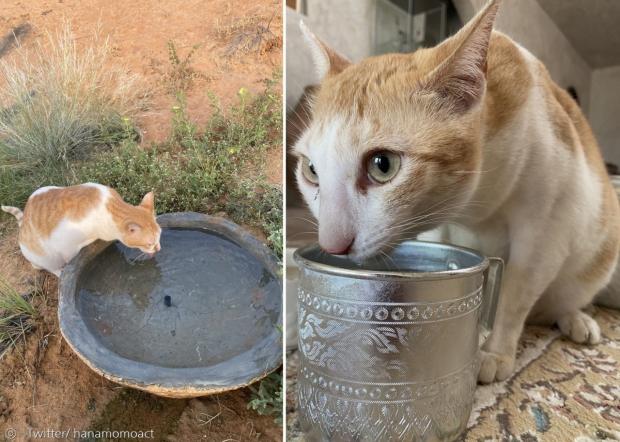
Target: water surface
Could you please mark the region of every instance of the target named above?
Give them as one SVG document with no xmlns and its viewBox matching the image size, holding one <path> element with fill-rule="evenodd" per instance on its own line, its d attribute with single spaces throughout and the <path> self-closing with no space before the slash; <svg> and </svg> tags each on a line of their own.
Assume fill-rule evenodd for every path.
<svg viewBox="0 0 620 442">
<path fill-rule="evenodd" d="M 104 346 L 125 358 L 172 368 L 209 366 L 224 361 L 249 350 L 272 332 L 279 317 L 281 302 L 281 283 L 261 263 L 256 257 L 230 240 L 214 232 L 200 230 L 163 228 L 161 240 L 162 250 L 151 259 L 140 258 L 141 252 L 116 243 L 107 248 L 88 265 L 79 281 L 77 305 L 88 327 Z"/>
</svg>

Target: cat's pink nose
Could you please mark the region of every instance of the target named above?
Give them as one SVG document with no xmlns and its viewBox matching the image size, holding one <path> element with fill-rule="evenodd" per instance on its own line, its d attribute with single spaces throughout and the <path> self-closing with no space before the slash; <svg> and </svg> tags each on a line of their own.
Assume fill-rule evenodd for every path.
<svg viewBox="0 0 620 442">
<path fill-rule="evenodd" d="M 158 253 L 161 249 L 161 248 L 160 244 L 157 244 L 155 248 L 155 249 Z"/>
<path fill-rule="evenodd" d="M 327 253 L 335 255 L 347 255 L 350 251 L 354 242 L 355 238 L 354 239 L 341 241 L 340 244 L 331 244 L 328 246 L 321 246 Z"/>
</svg>

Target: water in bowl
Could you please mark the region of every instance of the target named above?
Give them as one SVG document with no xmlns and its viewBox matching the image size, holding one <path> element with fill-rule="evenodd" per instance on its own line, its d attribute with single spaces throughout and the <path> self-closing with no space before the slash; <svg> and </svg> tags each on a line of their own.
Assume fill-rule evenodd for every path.
<svg viewBox="0 0 620 442">
<path fill-rule="evenodd" d="M 230 240 L 210 230 L 163 229 L 161 240 L 162 250 L 151 259 L 144 259 L 138 250 L 130 249 L 118 243 L 111 245 L 93 260 L 80 279 L 77 304 L 87 325 L 104 346 L 123 357 L 160 366 L 175 368 L 210 366 L 227 360 L 249 350 L 272 332 L 278 321 L 281 291 L 280 283 L 253 255 Z"/>
</svg>

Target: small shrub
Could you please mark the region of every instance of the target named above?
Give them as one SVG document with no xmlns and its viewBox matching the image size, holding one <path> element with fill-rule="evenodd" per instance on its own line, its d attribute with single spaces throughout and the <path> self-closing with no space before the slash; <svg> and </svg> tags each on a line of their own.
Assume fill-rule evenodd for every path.
<svg viewBox="0 0 620 442">
<path fill-rule="evenodd" d="M 282 202 L 283 196 L 280 188 L 267 183 L 265 177 L 259 177 L 258 179 L 244 180 L 232 187 L 231 192 L 224 209 L 230 216 L 238 222 L 257 225 L 262 227 L 268 237 L 268 241 L 276 254 L 281 257 L 283 252 L 282 237 L 282 225 L 283 221 L 282 210 Z"/>
<path fill-rule="evenodd" d="M 214 112 L 206 131 L 205 137 L 210 143 L 240 152 L 251 150 L 257 152 L 261 152 L 269 146 L 281 146 L 282 122 L 282 110 L 280 94 L 273 92 L 273 88 L 278 82 L 278 78 L 266 82 L 265 91 L 261 94 L 254 96 L 245 88 L 241 88 L 238 93 L 239 103 L 231 108 L 227 114 L 223 113 L 219 104 L 214 99 L 212 104 Z"/>
<path fill-rule="evenodd" d="M 282 410 L 283 404 L 283 380 L 280 372 L 274 372 L 261 381 L 258 388 L 251 386 L 249 387 L 252 393 L 252 398 L 248 403 L 247 407 L 254 410 L 261 415 L 271 415 L 275 416 L 274 421 L 282 426 L 283 420 Z"/>
<path fill-rule="evenodd" d="M 203 76 L 194 69 L 191 64 L 193 55 L 200 46 L 195 44 L 183 58 L 179 56 L 177 48 L 173 40 L 167 41 L 168 56 L 170 65 L 169 71 L 165 74 L 165 79 L 168 91 L 173 94 L 190 89 L 195 79 Z"/>
<path fill-rule="evenodd" d="M 271 25 L 276 16 L 275 12 L 270 18 L 263 15 L 257 15 L 223 21 L 217 20 L 215 28 L 215 36 L 219 39 L 227 42 L 225 56 L 231 57 L 239 53 L 247 53 L 254 51 L 261 53 L 269 52 L 275 48 L 281 47 L 282 43 L 282 38 L 274 34 L 271 30 Z"/>
<path fill-rule="evenodd" d="M 213 198 L 220 180 L 211 169 L 206 161 L 186 152 L 172 153 L 163 150 L 159 147 L 142 148 L 134 142 L 125 142 L 113 150 L 99 153 L 90 161 L 84 163 L 77 173 L 79 182 L 94 181 L 113 187 L 130 203 L 138 204 L 145 193 L 155 190 L 157 211 L 161 213 L 179 211 L 204 211 L 209 205 L 209 200 Z"/>
<path fill-rule="evenodd" d="M 186 104 L 186 98 L 183 92 L 178 92 L 176 96 L 177 104 L 172 107 L 172 128 L 170 138 L 171 144 L 179 144 L 181 147 L 188 148 L 197 146 L 198 138 L 198 129 L 195 123 L 191 121 L 187 113 Z"/>
<path fill-rule="evenodd" d="M 96 40 L 92 46 L 79 50 L 69 28 L 66 24 L 58 34 L 49 34 L 46 42 L 39 42 L 31 52 L 18 48 L 15 62 L 0 61 L 0 76 L 4 81 L 0 88 L 0 200 L 4 204 L 21 205 L 32 191 L 38 187 L 49 184 L 66 185 L 72 177 L 72 162 L 86 158 L 96 148 L 114 145 L 124 139 L 137 137 L 129 118 L 139 109 L 142 98 L 135 78 L 107 65 L 110 48 L 107 40 Z"/>
<path fill-rule="evenodd" d="M 260 171 L 264 166 L 265 151 L 273 146 L 281 146 L 280 99 L 271 92 L 269 83 L 264 93 L 254 96 L 242 90 L 239 95 L 239 104 L 224 113 L 214 100 L 214 115 L 204 132 L 200 133 L 187 114 L 183 95 L 178 96 L 177 104 L 172 109 L 172 132 L 169 142 L 147 148 L 139 147 L 135 141 L 125 140 L 112 150 L 99 152 L 90 160 L 82 163 L 76 174 L 76 182 L 93 181 L 113 187 L 129 202 L 137 204 L 146 192 L 153 190 L 156 195 L 156 208 L 159 213 L 182 211 L 213 213 L 224 211 L 236 222 L 261 228 L 265 233 L 273 250 L 281 257 L 282 251 L 282 192 L 280 187 L 269 184 Z"/>
</svg>

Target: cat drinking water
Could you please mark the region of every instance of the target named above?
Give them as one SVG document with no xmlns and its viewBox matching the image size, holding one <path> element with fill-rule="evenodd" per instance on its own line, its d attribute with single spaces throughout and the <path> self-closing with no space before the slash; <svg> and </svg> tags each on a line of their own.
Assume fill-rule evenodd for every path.
<svg viewBox="0 0 620 442">
<path fill-rule="evenodd" d="M 154 203 L 154 194 L 150 192 L 145 195 L 139 206 L 133 206 L 125 202 L 115 190 L 99 184 L 87 183 L 68 187 L 43 187 L 34 192 L 29 198 L 23 212 L 19 208 L 2 206 L 2 210 L 15 216 L 19 225 L 19 244 L 24 257 L 37 269 L 44 269 L 59 277 L 63 267 L 84 247 L 98 239 L 107 241 L 118 240 L 129 247 L 140 249 L 143 253 L 151 255 L 160 250 L 160 239 L 161 229 L 155 220 Z"/>
<path fill-rule="evenodd" d="M 493 0 L 455 35 L 435 47 L 408 54 L 391 54 L 371 57 L 354 64 L 325 45 L 302 25 L 322 82 L 311 101 L 311 122 L 294 147 L 298 158 L 297 183 L 310 209 L 318 221 L 319 244 L 329 253 L 347 255 L 356 262 L 387 253 L 399 243 L 446 223 L 460 223 L 476 234 L 484 254 L 508 258 L 494 331 L 485 345 L 479 379 L 486 383 L 505 379 L 513 372 L 518 341 L 526 320 L 541 323 L 557 323 L 562 332 L 578 343 L 597 343 L 601 333 L 596 321 L 582 310 L 610 280 L 617 263 L 620 246 L 620 208 L 592 131 L 576 102 L 551 79 L 545 66 L 524 48 L 493 28 L 499 1 Z"/>
</svg>

